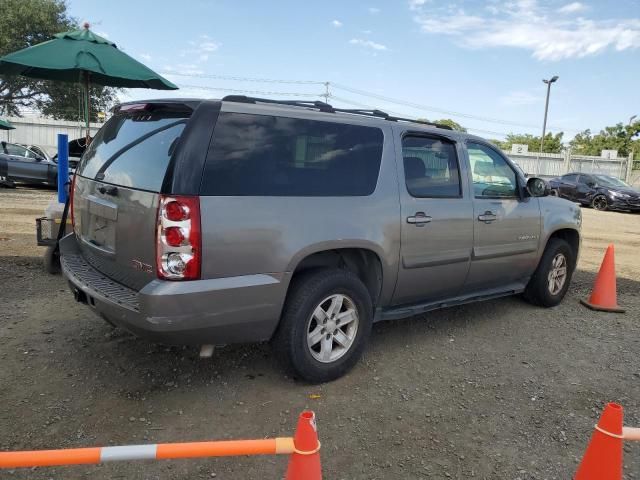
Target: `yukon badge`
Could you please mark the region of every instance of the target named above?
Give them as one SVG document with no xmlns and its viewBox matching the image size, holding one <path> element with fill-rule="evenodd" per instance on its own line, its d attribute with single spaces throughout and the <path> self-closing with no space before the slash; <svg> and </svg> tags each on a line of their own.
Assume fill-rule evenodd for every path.
<svg viewBox="0 0 640 480">
<path fill-rule="evenodd" d="M 537 235 L 520 235 L 516 238 L 520 241 L 532 240 L 536 240 L 540 237 Z"/>
</svg>

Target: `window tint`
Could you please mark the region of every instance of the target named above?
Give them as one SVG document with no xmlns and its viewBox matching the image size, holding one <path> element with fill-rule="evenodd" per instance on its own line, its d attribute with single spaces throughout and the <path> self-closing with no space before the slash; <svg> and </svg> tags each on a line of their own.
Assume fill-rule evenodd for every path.
<svg viewBox="0 0 640 480">
<path fill-rule="evenodd" d="M 580 175 L 578 178 L 578 183 L 582 185 L 587 185 L 588 183 L 593 181 L 592 177 L 584 175 Z"/>
<path fill-rule="evenodd" d="M 353 125 L 271 116 L 228 113 L 222 113 L 216 125 L 211 149 L 206 163 L 201 194 L 223 196 L 359 196 L 370 195 L 375 189 L 382 155 L 383 135 L 380 129 Z"/>
<path fill-rule="evenodd" d="M 569 174 L 561 177 L 563 181 L 570 182 L 576 182 L 577 180 L 578 175 L 576 174 Z"/>
<path fill-rule="evenodd" d="M 469 142 L 467 146 L 472 174 L 474 189 L 474 193 L 476 198 L 512 197 L 517 196 L 517 183 L 515 171 L 509 165 L 503 157 L 491 148 L 485 145 Z"/>
<path fill-rule="evenodd" d="M 2 143 L 2 147 L 3 153 L 10 155 L 25 157 L 27 156 L 27 149 L 24 147 L 19 145 L 3 142 Z"/>
<path fill-rule="evenodd" d="M 141 113 L 136 115 L 119 114 L 111 118 L 98 133 L 85 153 L 78 170 L 79 175 L 93 179 L 127 187 L 153 191 L 159 191 L 172 153 L 187 121 L 183 114 L 179 115 Z"/>
<path fill-rule="evenodd" d="M 454 144 L 448 141 L 436 138 L 416 136 L 405 136 L 402 141 L 402 147 L 406 186 L 409 193 L 415 197 L 461 197 L 458 162 Z"/>
</svg>

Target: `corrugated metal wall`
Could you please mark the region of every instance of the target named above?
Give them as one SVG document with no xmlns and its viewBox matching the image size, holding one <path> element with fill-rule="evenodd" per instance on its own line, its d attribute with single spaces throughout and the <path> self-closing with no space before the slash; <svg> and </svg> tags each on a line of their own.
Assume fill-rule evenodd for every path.
<svg viewBox="0 0 640 480">
<path fill-rule="evenodd" d="M 6 131 L 0 129 L 0 140 L 4 140 L 13 143 L 17 143 L 33 145 L 37 145 L 44 148 L 49 154 L 54 154 L 57 150 L 57 133 L 64 133 L 69 134 L 69 140 L 84 137 L 85 128 L 76 122 L 65 121 L 61 120 L 54 120 L 43 118 L 17 117 L 4 117 L 8 120 L 17 128 Z M 91 135 L 94 136 L 97 131 L 102 125 L 101 123 L 91 123 Z"/>
</svg>

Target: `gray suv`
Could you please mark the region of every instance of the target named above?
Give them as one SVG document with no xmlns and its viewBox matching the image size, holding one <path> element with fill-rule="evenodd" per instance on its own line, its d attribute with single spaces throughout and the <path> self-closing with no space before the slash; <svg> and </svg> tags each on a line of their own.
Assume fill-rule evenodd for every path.
<svg viewBox="0 0 640 480">
<path fill-rule="evenodd" d="M 577 260 L 580 242 L 581 209 L 570 202 L 550 195 L 542 179 L 525 179 L 509 159 L 486 140 L 441 126 L 392 117 L 380 111 L 343 110 L 321 102 L 289 102 L 234 96 L 220 100 L 160 100 L 123 104 L 97 134 L 78 167 L 72 190 L 73 233 L 61 240 L 61 266 L 77 300 L 87 304 L 110 322 L 161 343 L 199 345 L 270 341 L 298 376 L 315 383 L 337 378 L 354 365 L 364 349 L 374 322 L 404 318 L 439 308 L 516 294 L 547 308 L 558 304 L 566 294 Z"/>
</svg>

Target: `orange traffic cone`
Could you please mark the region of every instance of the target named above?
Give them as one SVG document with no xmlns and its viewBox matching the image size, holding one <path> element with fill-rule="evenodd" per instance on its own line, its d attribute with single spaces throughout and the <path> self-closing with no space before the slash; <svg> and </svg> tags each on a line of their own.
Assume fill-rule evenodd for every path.
<svg viewBox="0 0 640 480">
<path fill-rule="evenodd" d="M 623 412 L 623 407 L 615 403 L 608 403 L 596 427 L 586 451 L 574 478 L 576 480 L 622 480 L 622 472 Z"/>
<path fill-rule="evenodd" d="M 301 412 L 294 437 L 295 452 L 291 454 L 285 478 L 285 480 L 321 480 L 322 476 L 321 471 L 320 454 L 319 456 L 320 444 L 318 438 L 314 412 L 310 411 Z"/>
<path fill-rule="evenodd" d="M 610 244 L 607 249 L 597 276 L 594 285 L 592 293 L 588 301 L 581 299 L 581 303 L 591 309 L 595 310 L 621 313 L 625 311 L 623 308 L 619 307 L 617 303 L 616 282 L 614 252 L 614 245 Z"/>
</svg>

